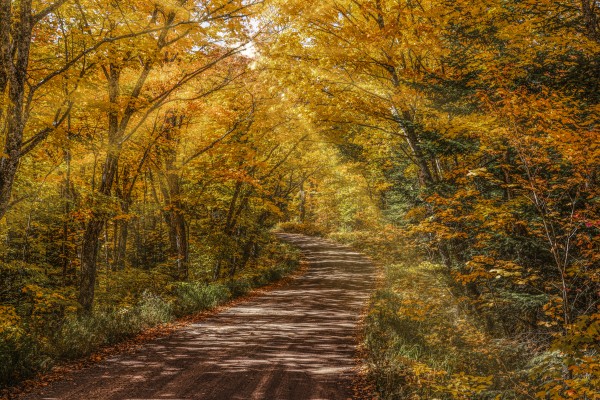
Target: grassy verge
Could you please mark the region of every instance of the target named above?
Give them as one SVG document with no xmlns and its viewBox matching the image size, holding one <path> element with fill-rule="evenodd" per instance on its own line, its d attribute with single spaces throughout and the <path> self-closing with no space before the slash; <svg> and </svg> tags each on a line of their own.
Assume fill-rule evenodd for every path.
<svg viewBox="0 0 600 400">
<path fill-rule="evenodd" d="M 369 377 L 379 397 L 383 399 L 510 399 L 531 398 L 531 387 L 527 382 L 531 369 L 534 352 L 515 338 L 492 336 L 485 327 L 486 321 L 474 310 L 461 287 L 457 286 L 446 268 L 440 265 L 428 262 L 403 244 L 402 238 L 390 229 L 380 232 L 359 232 L 331 234 L 331 238 L 351 245 L 369 255 L 381 267 L 382 275 L 379 287 L 372 295 L 364 325 L 364 347 Z"/>
<path fill-rule="evenodd" d="M 412 265 L 394 264 L 386 265 L 384 283 L 373 295 L 365 325 L 365 340 L 370 374 L 382 399 L 515 399 L 523 397 L 527 389 L 522 382 L 526 377 L 527 351 L 518 342 L 504 338 L 494 338 L 487 334 L 481 322 L 476 320 L 464 306 L 439 265 L 424 262 Z"/>
<path fill-rule="evenodd" d="M 13 315 L 0 322 L 0 388 L 15 385 L 20 381 L 37 373 L 47 371 L 58 362 L 75 359 L 89 355 L 103 346 L 112 345 L 132 337 L 150 328 L 173 321 L 177 318 L 212 309 L 233 299 L 244 295 L 253 289 L 273 283 L 297 269 L 299 265 L 299 253 L 287 244 L 280 243 L 252 268 L 244 270 L 231 279 L 214 282 L 178 282 L 171 284 L 160 295 L 147 289 L 130 305 L 110 308 L 96 309 L 92 315 L 83 317 L 73 312 L 54 320 L 48 315 L 44 315 L 44 321 L 37 321 L 33 318 L 25 319 Z"/>
</svg>

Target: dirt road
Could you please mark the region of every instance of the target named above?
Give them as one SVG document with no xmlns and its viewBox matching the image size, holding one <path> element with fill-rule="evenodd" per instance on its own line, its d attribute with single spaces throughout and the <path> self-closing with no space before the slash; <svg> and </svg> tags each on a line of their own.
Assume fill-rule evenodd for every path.
<svg viewBox="0 0 600 400">
<path fill-rule="evenodd" d="M 192 325 L 168 337 L 150 342 L 133 354 L 115 357 L 66 377 L 28 399 L 72 399 L 76 400 L 109 399 L 216 399 L 222 400 L 245 399 L 316 399 L 331 400 L 352 398 L 351 383 L 354 376 L 355 361 L 356 329 L 359 316 L 373 283 L 373 268 L 367 259 L 350 249 L 324 240 L 289 234 L 281 234 L 282 238 L 298 246 L 309 263 L 308 272 L 285 286 L 237 305 L 219 314 Z"/>
</svg>

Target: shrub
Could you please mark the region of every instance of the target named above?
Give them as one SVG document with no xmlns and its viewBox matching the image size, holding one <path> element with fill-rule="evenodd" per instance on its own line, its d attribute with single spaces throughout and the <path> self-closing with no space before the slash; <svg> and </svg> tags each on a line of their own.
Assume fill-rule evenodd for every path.
<svg viewBox="0 0 600 400">
<path fill-rule="evenodd" d="M 257 287 L 253 283 L 251 279 L 247 277 L 237 279 L 226 282 L 226 285 L 231 294 L 232 299 L 233 298 L 241 296 L 247 293 L 254 287 Z"/>
<path fill-rule="evenodd" d="M 145 291 L 139 300 L 134 306 L 112 310 L 97 311 L 92 316 L 71 316 L 64 320 L 61 328 L 51 339 L 49 352 L 53 354 L 55 358 L 70 359 L 87 355 L 103 345 L 113 344 L 135 335 L 148 328 L 171 321 L 173 317 L 172 306 L 160 297 Z"/>
<path fill-rule="evenodd" d="M 43 369 L 48 365 L 50 360 L 40 352 L 40 347 L 38 343 L 18 316 L 12 306 L 0 306 L 0 386 L 12 383 L 19 379 L 24 378 L 29 376 L 37 370 Z"/>
<path fill-rule="evenodd" d="M 176 316 L 181 316 L 209 309 L 219 305 L 231 298 L 232 294 L 229 288 L 225 285 L 217 283 L 206 284 L 199 282 L 180 282 L 175 285 L 175 297 L 174 308 Z"/>
<path fill-rule="evenodd" d="M 171 321 L 173 317 L 173 308 L 171 303 L 167 302 L 159 296 L 150 292 L 145 291 L 138 303 L 137 309 L 139 313 L 140 320 L 142 323 L 142 329 L 144 329 Z"/>
<path fill-rule="evenodd" d="M 105 343 L 105 339 L 101 332 L 102 322 L 103 318 L 96 313 L 94 316 L 86 317 L 72 315 L 65 320 L 60 330 L 56 332 L 55 336 L 51 338 L 52 345 L 51 351 L 57 359 L 70 359 L 84 356 L 89 354 L 101 345 Z"/>
</svg>

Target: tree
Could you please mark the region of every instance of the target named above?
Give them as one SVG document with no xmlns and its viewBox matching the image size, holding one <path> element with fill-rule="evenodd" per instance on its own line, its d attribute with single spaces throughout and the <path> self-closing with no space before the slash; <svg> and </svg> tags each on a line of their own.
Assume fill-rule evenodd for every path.
<svg viewBox="0 0 600 400">
<path fill-rule="evenodd" d="M 240 51 L 240 46 L 232 47 L 211 44 L 214 35 L 218 35 L 223 26 L 229 26 L 231 36 L 244 29 L 231 25 L 243 10 L 251 7 L 253 3 L 224 2 L 221 6 L 211 2 L 206 8 L 197 9 L 183 1 L 173 6 L 148 5 L 144 3 L 130 3 L 126 10 L 131 16 L 109 6 L 107 16 L 111 25 L 111 38 L 123 35 L 119 29 L 130 29 L 123 27 L 119 28 L 116 20 L 110 21 L 115 14 L 139 24 L 140 32 L 145 32 L 127 46 L 109 45 L 100 68 L 107 84 L 107 125 L 108 139 L 98 194 L 101 200 L 111 196 L 123 144 L 135 134 L 153 112 L 175 97 L 181 88 L 196 82 L 207 71 L 216 66 L 223 60 Z M 91 219 L 87 223 L 82 246 L 82 267 L 79 300 L 85 312 L 91 311 L 93 303 L 99 235 L 108 217 L 100 202 L 99 208 L 93 210 Z M 181 69 L 172 75 L 156 86 L 151 86 L 152 74 L 168 71 L 173 62 Z M 124 77 L 136 83 L 130 87 L 123 85 Z M 191 60 L 191 69 L 183 68 L 183 63 Z M 207 24 L 210 28 L 206 34 L 201 24 Z M 193 37 L 194 41 L 187 40 Z"/>
<path fill-rule="evenodd" d="M 0 123 L 4 143 L 3 152 L 0 156 L 0 218 L 4 216 L 10 206 L 12 188 L 21 158 L 66 119 L 70 107 L 68 101 L 56 110 L 54 117 L 47 126 L 39 129 L 29 137 L 25 138 L 26 126 L 30 119 L 32 102 L 36 92 L 45 87 L 52 77 L 64 71 L 66 67 L 61 67 L 32 84 L 28 78 L 33 41 L 42 42 L 50 39 L 45 36 L 40 24 L 44 23 L 48 16 L 56 12 L 67 0 L 59 0 L 44 7 L 38 4 L 35 11 L 32 0 L 19 1 L 3 0 L 0 4 L 0 93 L 2 100 L 0 111 Z"/>
</svg>

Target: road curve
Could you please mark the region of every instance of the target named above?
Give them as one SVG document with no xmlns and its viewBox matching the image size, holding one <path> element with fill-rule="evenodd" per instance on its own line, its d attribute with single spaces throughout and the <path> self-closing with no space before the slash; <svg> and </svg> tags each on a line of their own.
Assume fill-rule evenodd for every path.
<svg viewBox="0 0 600 400">
<path fill-rule="evenodd" d="M 27 398 L 31 399 L 115 400 L 184 399 L 206 399 L 227 400 L 240 399 L 331 400 L 352 398 L 351 382 L 354 377 L 356 349 L 356 329 L 360 314 L 373 284 L 374 270 L 369 261 L 349 248 L 325 240 L 294 234 L 279 234 L 280 238 L 298 246 L 309 265 L 308 271 L 287 285 L 234 306 L 221 313 L 191 325 L 169 336 L 148 343 L 132 354 L 118 356 L 104 361 L 92 367 L 76 372 L 52 384 L 41 392 Z"/>
</svg>

